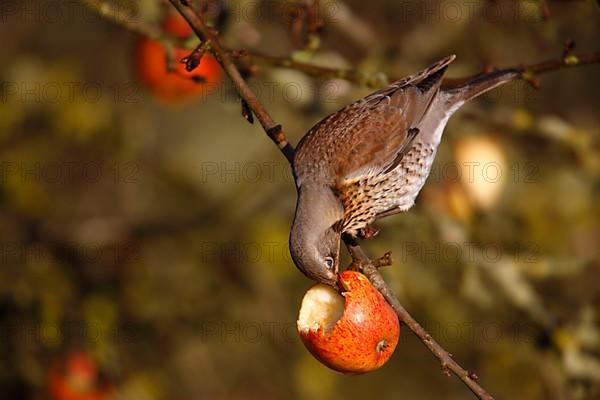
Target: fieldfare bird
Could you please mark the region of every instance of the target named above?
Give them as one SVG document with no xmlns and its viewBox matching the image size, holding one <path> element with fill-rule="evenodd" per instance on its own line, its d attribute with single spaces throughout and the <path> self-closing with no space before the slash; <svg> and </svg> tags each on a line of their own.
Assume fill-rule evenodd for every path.
<svg viewBox="0 0 600 400">
<path fill-rule="evenodd" d="M 340 240 L 343 234 L 356 238 L 368 236 L 371 224 L 377 219 L 405 211 L 412 207 L 429 174 L 444 128 L 450 116 L 469 100 L 518 76 L 518 70 L 503 70 L 481 75 L 459 86 L 449 89 L 440 88 L 447 67 L 456 57 L 452 55 L 416 74 L 402 79 L 347 106 L 317 123 L 301 140 L 296 149 L 293 165 L 294 176 L 298 194 L 296 210 L 290 237 L 290 251 L 296 266 L 309 278 L 332 286 L 336 284 L 339 267 Z"/>
</svg>

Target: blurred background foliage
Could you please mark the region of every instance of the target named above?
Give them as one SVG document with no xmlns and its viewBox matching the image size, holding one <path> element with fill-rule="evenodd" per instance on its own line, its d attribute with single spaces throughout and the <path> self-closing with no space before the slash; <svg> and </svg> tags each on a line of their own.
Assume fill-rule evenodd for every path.
<svg viewBox="0 0 600 400">
<path fill-rule="evenodd" d="M 281 398 L 318 399 L 347 398 L 466 399 L 472 396 L 457 379 L 444 377 L 435 358 L 405 328 L 394 358 L 379 371 L 363 376 L 345 376 L 326 369 L 311 357 L 298 339 L 295 324 L 300 298 L 311 283 L 295 270 L 287 250 L 287 238 L 296 199 L 289 166 L 257 125 L 250 126 L 240 115 L 240 105 L 229 82 L 206 86 L 199 96 L 178 104 L 159 99 L 140 77 L 139 35 L 94 14 L 78 2 L 57 0 L 3 1 L 1 19 L 0 96 L 0 391 L 5 399 L 118 399 Z M 591 399 L 600 397 L 600 299 L 599 68 L 595 65 L 556 72 L 542 77 L 542 90 L 536 91 L 523 82 L 512 83 L 483 97 L 451 119 L 429 180 L 412 211 L 380 222 L 381 234 L 365 246 L 373 257 L 391 249 L 396 261 L 384 274 L 407 308 L 462 365 L 478 374 L 484 387 L 501 399 Z M 307 36 L 294 28 L 286 11 L 292 2 L 263 0 L 228 1 L 221 4 L 229 15 L 210 14 L 230 48 L 244 48 L 332 67 L 354 67 L 366 76 L 401 77 L 453 52 L 459 56 L 448 71 L 451 78 L 477 73 L 484 65 L 511 66 L 560 56 L 565 39 L 574 39 L 580 52 L 597 50 L 600 31 L 598 3 L 591 1 L 321 1 L 322 31 Z M 319 119 L 373 90 L 341 80 L 308 77 L 303 72 L 260 65 L 252 69 L 251 86 L 294 143 Z M 168 9 L 160 0 L 122 1 L 121 22 L 146 22 L 158 27 Z"/>
</svg>

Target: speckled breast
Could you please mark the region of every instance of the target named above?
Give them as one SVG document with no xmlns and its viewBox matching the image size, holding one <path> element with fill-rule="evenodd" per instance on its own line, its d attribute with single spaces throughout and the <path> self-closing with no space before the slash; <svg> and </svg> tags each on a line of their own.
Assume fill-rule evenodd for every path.
<svg viewBox="0 0 600 400">
<path fill-rule="evenodd" d="M 409 151 L 404 157 L 396 168 L 384 174 L 379 174 L 347 184 L 341 191 L 340 196 L 345 212 L 345 217 L 342 226 L 343 231 L 352 235 L 356 235 L 358 230 L 364 228 L 373 222 L 381 214 L 398 208 L 398 212 L 405 211 L 412 207 L 430 172 L 435 156 L 437 146 L 419 141 L 415 141 Z"/>
</svg>

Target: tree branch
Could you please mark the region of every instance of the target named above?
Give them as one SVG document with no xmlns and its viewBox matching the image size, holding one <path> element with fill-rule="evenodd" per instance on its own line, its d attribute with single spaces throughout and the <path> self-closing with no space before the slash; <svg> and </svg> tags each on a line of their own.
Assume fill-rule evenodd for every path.
<svg viewBox="0 0 600 400">
<path fill-rule="evenodd" d="M 307 75 L 315 78 L 336 79 L 341 79 L 352 83 L 370 88 L 379 88 L 388 84 L 389 80 L 385 74 L 380 72 L 370 73 L 355 69 L 349 69 L 329 67 L 298 61 L 290 57 L 281 57 L 269 55 L 256 51 L 252 51 L 247 54 L 249 59 L 256 63 L 265 64 L 274 67 L 280 67 L 300 71 Z"/>
</svg>

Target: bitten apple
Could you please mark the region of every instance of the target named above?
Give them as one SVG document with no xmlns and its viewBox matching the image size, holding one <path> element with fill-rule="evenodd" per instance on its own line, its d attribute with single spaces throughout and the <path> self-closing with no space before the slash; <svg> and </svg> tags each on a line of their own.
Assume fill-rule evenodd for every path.
<svg viewBox="0 0 600 400">
<path fill-rule="evenodd" d="M 309 289 L 303 298 L 297 323 L 301 339 L 309 351 L 320 361 L 327 366 L 337 371 L 358 374 L 376 370 L 388 361 L 394 351 L 398 341 L 400 330 L 398 317 L 392 308 L 363 274 L 353 271 L 345 271 L 339 274 L 339 282 L 343 290 L 341 295 L 330 286 L 318 284 Z"/>
</svg>

